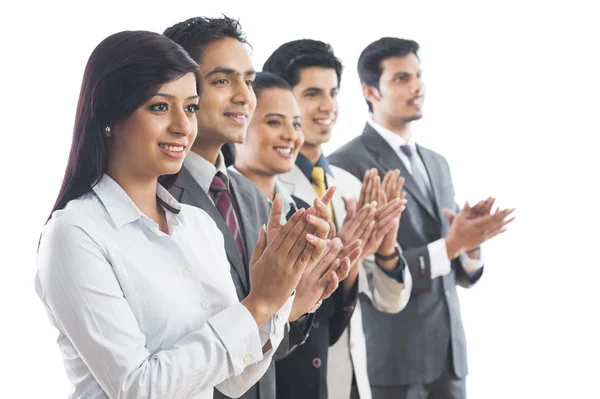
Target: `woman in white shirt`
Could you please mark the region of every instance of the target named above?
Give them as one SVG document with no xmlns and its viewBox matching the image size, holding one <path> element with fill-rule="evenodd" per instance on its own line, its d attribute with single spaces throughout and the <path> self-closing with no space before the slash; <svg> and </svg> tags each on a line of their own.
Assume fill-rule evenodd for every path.
<svg viewBox="0 0 600 399">
<path fill-rule="evenodd" d="M 200 209 L 180 204 L 162 187 L 173 181 L 196 136 L 195 112 L 198 107 L 197 64 L 177 45 L 162 35 L 139 30 L 114 34 L 97 45 L 86 66 L 77 109 L 72 148 L 60 193 L 40 239 L 36 290 L 59 334 L 58 342 L 68 377 L 73 385 L 70 398 L 212 398 L 214 387 L 231 397 L 240 396 L 263 375 L 280 340 L 294 297 L 293 292 L 310 258 L 325 249 L 326 242 L 310 234 L 304 209 L 297 212 L 268 245 L 263 228 L 251 264 L 252 291 L 244 301 L 238 302 L 223 245 L 223 237 L 211 218 Z M 274 209 L 282 206 L 278 197 Z"/>
</svg>

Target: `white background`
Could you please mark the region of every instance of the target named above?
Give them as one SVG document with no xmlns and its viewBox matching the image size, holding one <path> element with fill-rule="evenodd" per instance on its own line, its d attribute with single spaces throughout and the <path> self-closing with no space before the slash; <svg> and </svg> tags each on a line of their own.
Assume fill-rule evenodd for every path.
<svg viewBox="0 0 600 399">
<path fill-rule="evenodd" d="M 218 16 L 221 12 L 240 19 L 254 50 L 253 57 L 257 71 L 274 48 L 291 39 L 310 38 L 328 41 L 346 66 L 340 97 L 341 114 L 331 143 L 324 148 L 327 154 L 361 132 L 367 115 L 356 72 L 357 57 L 367 44 L 385 35 L 415 39 L 419 42 L 427 94 L 424 118 L 413 126 L 419 142 L 444 154 L 450 162 L 459 203 L 496 195 L 501 206 L 517 207 L 517 219 L 506 234 L 485 245 L 487 262 L 484 277 L 474 289 L 460 292 L 469 348 L 470 375 L 467 379 L 470 399 L 541 398 L 600 398 L 597 388 L 600 328 L 598 324 L 599 226 L 597 149 L 600 64 L 598 60 L 598 14 L 583 2 L 519 1 L 483 2 L 368 1 L 358 3 L 322 1 L 274 2 L 230 1 L 103 1 L 68 4 L 59 2 L 22 2 L 11 10 L 4 4 L 0 18 L 1 59 L 0 132 L 4 138 L 0 157 L 2 222 L 0 292 L 0 398 L 65 398 L 70 390 L 55 341 L 57 332 L 50 326 L 33 286 L 38 236 L 58 193 L 70 146 L 75 110 L 84 67 L 92 50 L 104 37 L 121 30 L 141 29 L 161 32 L 168 26 L 192 16 Z"/>
</svg>

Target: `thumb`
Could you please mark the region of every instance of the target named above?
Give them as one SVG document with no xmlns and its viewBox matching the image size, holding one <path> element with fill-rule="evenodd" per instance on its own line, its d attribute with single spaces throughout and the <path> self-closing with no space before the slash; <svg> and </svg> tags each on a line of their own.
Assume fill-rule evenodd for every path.
<svg viewBox="0 0 600 399">
<path fill-rule="evenodd" d="M 443 208 L 442 211 L 442 212 L 447 219 L 451 222 L 454 220 L 455 216 L 456 216 L 454 212 L 447 208 Z"/>
<path fill-rule="evenodd" d="M 260 231 L 258 240 L 256 245 L 254 251 L 252 258 L 250 262 L 250 269 L 252 269 L 255 264 L 265 251 L 267 245 L 266 228 L 264 224 Z"/>
</svg>

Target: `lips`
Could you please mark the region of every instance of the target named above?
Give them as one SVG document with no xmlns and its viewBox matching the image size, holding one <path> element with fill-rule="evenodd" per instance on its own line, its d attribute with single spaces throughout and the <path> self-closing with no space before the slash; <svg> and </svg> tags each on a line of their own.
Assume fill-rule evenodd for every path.
<svg viewBox="0 0 600 399">
<path fill-rule="evenodd" d="M 225 112 L 224 115 L 231 120 L 236 123 L 240 124 L 244 124 L 247 122 L 248 118 L 248 114 L 243 112 L 236 111 L 233 111 L 229 112 Z"/>
<path fill-rule="evenodd" d="M 294 147 L 274 147 L 274 150 L 280 154 L 287 156 L 291 156 L 293 152 Z"/>
<path fill-rule="evenodd" d="M 168 143 L 158 143 L 159 147 L 171 152 L 182 152 L 186 148 L 186 144 Z"/>
<path fill-rule="evenodd" d="M 408 101 L 409 106 L 410 105 L 413 105 L 419 107 L 421 107 L 423 104 L 424 97 L 423 96 L 419 96 Z"/>
</svg>

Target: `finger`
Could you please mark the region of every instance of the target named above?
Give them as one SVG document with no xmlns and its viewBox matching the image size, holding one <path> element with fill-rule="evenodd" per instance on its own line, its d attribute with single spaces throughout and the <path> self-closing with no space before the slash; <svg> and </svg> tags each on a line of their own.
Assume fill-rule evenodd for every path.
<svg viewBox="0 0 600 399">
<path fill-rule="evenodd" d="M 357 206 L 357 200 L 354 198 L 350 198 L 342 197 L 343 200 L 345 205 L 346 215 L 346 216 L 343 223 L 344 224 L 354 216 L 356 212 Z"/>
<path fill-rule="evenodd" d="M 349 273 L 351 268 L 352 262 L 349 257 L 346 257 L 341 260 L 341 264 L 337 271 L 337 278 L 339 282 L 343 281 L 347 277 Z M 360 249 L 358 252 L 360 253 Z"/>
<path fill-rule="evenodd" d="M 360 239 L 363 243 L 367 243 L 372 234 L 376 224 L 375 220 L 371 220 L 367 226 L 362 230 L 362 235 L 361 233 Z"/>
<path fill-rule="evenodd" d="M 314 203 L 314 207 L 317 212 L 318 217 L 322 219 L 327 222 L 332 218 L 330 207 L 325 203 L 318 199 L 315 199 Z"/>
<path fill-rule="evenodd" d="M 394 199 L 387 204 L 377 210 L 375 214 L 375 220 L 379 219 L 389 212 L 392 212 L 400 208 L 403 204 L 401 200 L 399 199 Z"/>
<path fill-rule="evenodd" d="M 346 225 L 342 226 L 342 231 L 343 229 L 345 234 L 351 237 L 350 241 L 353 241 L 355 236 L 360 235 L 358 232 L 363 224 L 369 222 L 369 220 L 365 220 L 370 217 L 369 214 L 373 211 L 373 207 L 370 205 L 364 205 L 358 212 Z"/>
<path fill-rule="evenodd" d="M 264 252 L 267 245 L 266 234 L 266 229 L 265 225 L 263 225 L 259 233 L 259 237 L 253 253 L 253 255 L 250 261 L 250 269 L 252 269 L 254 265 L 262 255 Z"/>
<path fill-rule="evenodd" d="M 320 258 L 318 263 L 315 268 L 315 273 L 321 277 L 327 273 L 327 271 L 331 270 L 336 271 L 339 266 L 339 263 L 335 263 L 341 250 L 342 250 L 343 246 L 340 239 L 336 237 L 331 243 L 328 252 Z"/>
<path fill-rule="evenodd" d="M 290 256 L 290 259 L 295 259 L 299 254 L 306 244 L 305 234 L 308 224 L 304 216 L 306 212 L 303 209 L 301 216 L 292 227 L 287 230 L 287 234 L 283 237 L 283 241 L 277 251 L 282 253 L 285 256 Z M 284 226 L 281 233 L 276 237 L 283 236 L 284 229 L 288 228 L 289 220 Z M 295 249 L 300 246 L 300 251 L 294 252 L 295 256 L 292 258 L 291 251 Z"/>
<path fill-rule="evenodd" d="M 329 187 L 323 196 L 320 200 L 327 206 L 330 204 L 333 197 L 337 189 L 336 186 L 332 186 L 330 187 Z"/>
<path fill-rule="evenodd" d="M 398 171 L 398 178 L 396 181 L 394 188 L 394 193 L 396 197 L 399 197 L 401 195 L 402 189 L 405 183 L 405 178 L 401 176 L 400 175 L 400 171 Z"/>
<path fill-rule="evenodd" d="M 367 208 L 368 212 L 362 220 L 360 220 L 360 223 L 357 230 L 355 231 L 355 235 L 362 235 L 364 230 L 368 228 L 369 224 L 375 220 L 376 212 L 377 212 L 374 206 L 369 207 L 371 208 Z"/>
<path fill-rule="evenodd" d="M 362 253 L 363 249 L 362 247 L 359 247 L 355 249 L 347 256 L 348 260 L 349 258 L 350 266 L 356 262 L 354 261 L 357 261 Z"/>
<path fill-rule="evenodd" d="M 330 227 L 329 222 L 320 218 L 315 215 L 308 215 L 307 220 L 310 226 L 314 227 L 314 232 L 310 232 L 320 238 L 326 238 L 329 233 L 329 229 Z"/>
<path fill-rule="evenodd" d="M 336 235 L 337 233 L 336 228 L 334 223 L 331 220 L 328 222 L 329 226 L 329 233 L 327 238 L 329 239 L 333 239 Z"/>
<path fill-rule="evenodd" d="M 326 251 L 328 247 L 328 243 L 331 240 L 322 239 L 312 234 L 308 233 L 305 236 L 307 244 L 303 252 L 300 256 L 300 261 L 303 262 L 305 261 L 305 256 L 308 257 L 308 261 L 315 263 L 321 258 Z"/>
<path fill-rule="evenodd" d="M 339 254 L 338 257 L 341 258 L 349 256 L 354 250 L 361 247 L 362 243 L 363 242 L 359 239 L 355 239 L 351 244 L 345 246 Z"/>
<path fill-rule="evenodd" d="M 276 236 L 268 245 L 269 248 L 272 248 L 273 251 L 279 251 L 283 245 L 287 241 L 287 237 L 296 226 L 303 221 L 305 222 L 304 216 L 306 212 L 304 208 L 300 208 L 302 209 L 297 210 L 287 222 L 280 230 Z M 286 253 L 290 250 L 287 248 Z"/>
<path fill-rule="evenodd" d="M 339 284 L 339 281 L 337 276 L 335 272 L 331 272 L 328 276 L 328 278 L 327 285 L 320 299 L 321 300 L 323 300 L 329 298 L 337 288 Z"/>
<path fill-rule="evenodd" d="M 370 173 L 370 170 L 366 170 L 364 175 L 363 182 L 362 187 L 361 185 L 361 190 L 358 202 L 358 205 L 361 207 L 365 204 L 368 186 Z"/>
<path fill-rule="evenodd" d="M 283 200 L 281 194 L 277 193 L 273 202 L 267 226 L 267 231 L 274 231 L 281 227 L 281 222 L 283 210 Z"/>
</svg>

